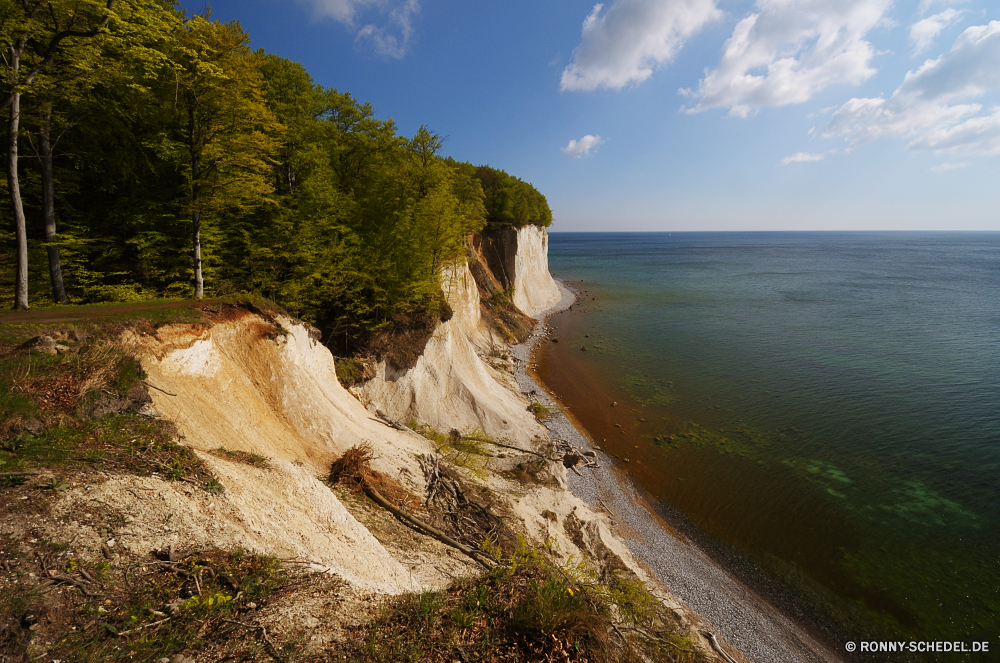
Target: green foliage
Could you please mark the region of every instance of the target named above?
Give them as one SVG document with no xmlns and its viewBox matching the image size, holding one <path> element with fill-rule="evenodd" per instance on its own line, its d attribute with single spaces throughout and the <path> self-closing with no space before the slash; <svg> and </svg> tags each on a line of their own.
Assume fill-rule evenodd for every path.
<svg viewBox="0 0 1000 663">
<path fill-rule="evenodd" d="M 45 246 L 59 247 L 66 290 L 73 303 L 126 302 L 191 296 L 195 279 L 191 227 L 199 225 L 205 296 L 216 297 L 246 292 L 266 298 L 320 327 L 339 355 L 352 355 L 378 344 L 378 338 L 425 319 L 429 328 L 445 317 L 440 280 L 450 265 L 465 259 L 465 237 L 489 224 L 549 224 L 552 216 L 543 196 L 530 185 L 503 172 L 442 157 L 443 137 L 422 126 L 413 137 L 400 136 L 393 121 L 376 118 L 374 108 L 345 92 L 316 85 L 302 65 L 249 47 L 249 36 L 237 22 L 217 22 L 208 14 L 187 16 L 166 0 L 117 0 L 105 34 L 73 46 L 23 93 L 25 139 L 38 133 L 44 108 L 51 110 L 52 131 L 61 135 L 53 163 L 58 237 L 46 245 L 41 226 L 41 172 L 37 159 L 21 159 L 21 185 L 29 228 L 29 298 L 38 305 L 51 302 Z M 83 17 L 100 17 L 106 3 L 93 0 L 58 1 L 31 23 L 15 6 L 0 11 L 0 34 L 36 31 L 35 47 L 44 43 L 51 19 L 71 10 Z M 7 204 L 0 207 L 0 288 L 12 291 L 14 262 Z M 29 48 L 28 65 L 38 54 Z M 430 335 L 422 326 L 415 338 Z M 421 342 L 410 343 L 419 354 Z"/>
<path fill-rule="evenodd" d="M 194 482 L 210 493 L 221 492 L 222 487 L 190 448 L 176 443 L 174 431 L 169 423 L 131 415 L 118 415 L 107 419 L 86 421 L 52 427 L 36 435 L 21 435 L 0 440 L 0 472 L 16 472 L 43 469 L 63 469 L 82 467 L 104 468 L 109 467 L 141 476 L 156 476 L 169 480 Z M 54 479 L 48 487 L 58 491 L 60 481 Z"/>
<path fill-rule="evenodd" d="M 581 565 L 560 567 L 552 563 L 545 551 L 531 547 L 521 540 L 509 556 L 486 542 L 483 547 L 494 556 L 500 565 L 478 577 L 459 580 L 444 591 L 410 594 L 385 601 L 376 619 L 362 627 L 355 639 L 339 642 L 330 653 L 332 659 L 372 662 L 440 660 L 491 660 L 514 661 L 558 660 L 597 662 L 621 660 L 674 661 L 708 660 L 692 651 L 690 641 L 656 616 L 656 602 L 638 579 L 620 582 L 615 589 L 574 576 Z M 643 636 L 625 639 L 621 632 L 641 627 Z"/>
<path fill-rule="evenodd" d="M 28 659 L 26 652 L 31 633 L 20 622 L 30 614 L 46 614 L 54 629 L 45 651 L 56 660 L 83 662 L 126 661 L 152 662 L 181 651 L 198 652 L 209 647 L 232 647 L 242 655 L 256 644 L 253 629 L 246 632 L 227 621 L 244 619 L 248 604 L 264 602 L 290 583 L 295 575 L 274 558 L 240 551 L 211 550 L 190 556 L 176 563 L 163 563 L 151 559 L 123 574 L 106 564 L 94 564 L 71 557 L 65 564 L 65 573 L 83 572 L 99 581 L 90 584 L 86 594 L 74 593 L 63 600 L 74 602 L 57 613 L 58 606 L 45 606 L 43 596 L 29 589 L 28 583 L 8 583 L 0 598 L 0 657 Z M 42 571 L 28 558 L 18 560 L 18 575 Z M 49 555 L 58 548 L 51 544 L 40 547 L 40 554 Z M 16 556 L 16 546 L 3 550 L 6 559 Z"/>
<path fill-rule="evenodd" d="M 414 421 L 409 424 L 410 428 L 435 444 L 439 453 L 451 464 L 465 468 L 480 478 L 485 477 L 485 469 L 487 461 L 493 455 L 486 446 L 494 443 L 494 438 L 478 427 L 468 427 L 462 431 L 454 429 L 447 434 L 440 433 L 428 425 Z"/>
<path fill-rule="evenodd" d="M 267 457 L 257 453 L 238 450 L 231 450 L 224 447 L 220 447 L 210 452 L 216 455 L 234 461 L 262 468 L 270 467 L 269 459 Z"/>
<path fill-rule="evenodd" d="M 530 406 L 531 412 L 539 419 L 545 419 L 550 415 L 551 411 L 548 407 L 537 401 L 533 401 Z"/>
<path fill-rule="evenodd" d="M 205 482 L 202 487 L 204 491 L 210 494 L 215 495 L 222 494 L 225 490 L 224 485 L 215 478 L 211 477 Z"/>
<path fill-rule="evenodd" d="M 349 386 L 357 383 L 361 381 L 366 377 L 367 371 L 367 365 L 365 361 L 357 358 L 338 358 L 335 363 L 335 369 L 338 380 L 345 386 Z"/>
<path fill-rule="evenodd" d="M 552 214 L 545 197 L 531 185 L 503 171 L 486 166 L 475 167 L 470 164 L 453 163 L 459 171 L 478 180 L 484 193 L 484 201 L 486 220 L 491 226 L 504 226 L 508 225 L 521 226 L 532 224 L 544 227 L 551 225 Z"/>
</svg>

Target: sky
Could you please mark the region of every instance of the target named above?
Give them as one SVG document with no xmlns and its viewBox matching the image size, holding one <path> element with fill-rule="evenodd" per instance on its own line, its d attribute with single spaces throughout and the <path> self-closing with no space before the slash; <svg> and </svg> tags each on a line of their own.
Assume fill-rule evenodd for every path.
<svg viewBox="0 0 1000 663">
<path fill-rule="evenodd" d="M 256 47 L 302 63 L 317 82 L 373 103 L 377 117 L 394 119 L 401 133 L 412 136 L 422 124 L 446 138 L 443 153 L 459 160 L 495 166 L 534 184 L 547 198 L 554 214 L 553 231 L 865 230 L 1000 230 L 1000 3 L 992 0 L 611 0 L 597 5 L 591 0 L 216 0 L 210 4 L 215 19 L 240 21 Z M 193 12 L 206 5 L 183 3 Z"/>
</svg>

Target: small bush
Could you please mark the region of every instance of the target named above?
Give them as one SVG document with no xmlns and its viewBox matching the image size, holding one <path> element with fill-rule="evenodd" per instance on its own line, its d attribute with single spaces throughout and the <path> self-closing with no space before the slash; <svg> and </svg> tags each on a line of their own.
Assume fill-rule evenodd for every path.
<svg viewBox="0 0 1000 663">
<path fill-rule="evenodd" d="M 537 401 L 533 401 L 530 406 L 530 411 L 539 419 L 545 419 L 550 415 L 551 411 L 548 407 Z"/>
<path fill-rule="evenodd" d="M 375 377 L 375 371 L 371 360 L 364 358 L 337 358 L 335 361 L 335 371 L 338 379 L 344 386 L 351 386 Z"/>
<path fill-rule="evenodd" d="M 333 462 L 328 479 L 330 483 L 343 485 L 356 494 L 362 493 L 366 484 L 371 486 L 391 502 L 413 507 L 419 505 L 420 501 L 414 496 L 397 480 L 371 468 L 370 464 L 374 457 L 371 444 L 367 442 L 349 449 L 339 458 Z"/>
<path fill-rule="evenodd" d="M 265 468 L 269 467 L 269 460 L 267 457 L 257 453 L 238 450 L 231 450 L 224 447 L 220 447 L 211 451 L 212 454 L 225 459 L 250 465 L 261 468 Z"/>
<path fill-rule="evenodd" d="M 354 640 L 339 643 L 329 652 L 331 659 L 369 662 L 483 660 L 508 662 L 569 661 L 576 663 L 603 663 L 629 659 L 655 662 L 708 660 L 690 650 L 690 643 L 673 631 L 665 632 L 662 622 L 654 625 L 654 601 L 638 580 L 636 585 L 650 600 L 641 602 L 651 608 L 643 614 L 645 639 L 624 635 L 640 615 L 619 603 L 620 596 L 605 586 L 576 578 L 578 567 L 559 567 L 548 561 L 545 552 L 526 545 L 522 540 L 514 552 L 506 556 L 497 548 L 484 544 L 503 565 L 476 578 L 460 580 L 444 591 L 413 594 L 387 600 L 376 619 L 363 627 Z"/>
<path fill-rule="evenodd" d="M 488 458 L 492 456 L 487 447 L 495 441 L 493 437 L 478 427 L 468 427 L 463 432 L 453 428 L 448 434 L 440 433 L 428 425 L 413 421 L 409 427 L 435 444 L 439 453 L 450 463 L 467 469 L 480 478 L 485 477 L 485 468 Z"/>
</svg>

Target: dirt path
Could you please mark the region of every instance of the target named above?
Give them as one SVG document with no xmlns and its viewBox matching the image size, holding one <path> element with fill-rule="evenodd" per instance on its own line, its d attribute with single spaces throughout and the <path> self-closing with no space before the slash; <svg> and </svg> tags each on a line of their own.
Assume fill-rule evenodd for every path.
<svg viewBox="0 0 1000 663">
<path fill-rule="evenodd" d="M 179 300 L 163 302 L 147 302 L 104 305 L 72 305 L 24 311 L 13 311 L 0 313 L 0 324 L 54 324 L 68 322 L 89 321 L 143 311 L 160 311 L 174 309 L 193 308 L 197 306 L 210 304 L 221 300 Z"/>
</svg>

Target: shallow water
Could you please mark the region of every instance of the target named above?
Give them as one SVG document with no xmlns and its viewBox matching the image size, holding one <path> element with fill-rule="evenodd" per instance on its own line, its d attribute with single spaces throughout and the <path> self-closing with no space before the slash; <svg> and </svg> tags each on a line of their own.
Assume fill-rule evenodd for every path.
<svg viewBox="0 0 1000 663">
<path fill-rule="evenodd" d="M 546 344 L 541 355 L 541 376 L 597 440 L 625 462 L 630 474 L 655 497 L 676 508 L 712 539 L 752 560 L 758 570 L 796 597 L 794 604 L 809 618 L 835 625 L 831 632 L 871 641 L 899 634 L 922 640 L 988 640 L 996 637 L 1000 603 L 1000 234 L 918 233 L 751 233 L 551 234 L 550 269 L 583 292 L 574 310 L 551 318 L 559 342 Z"/>
</svg>

